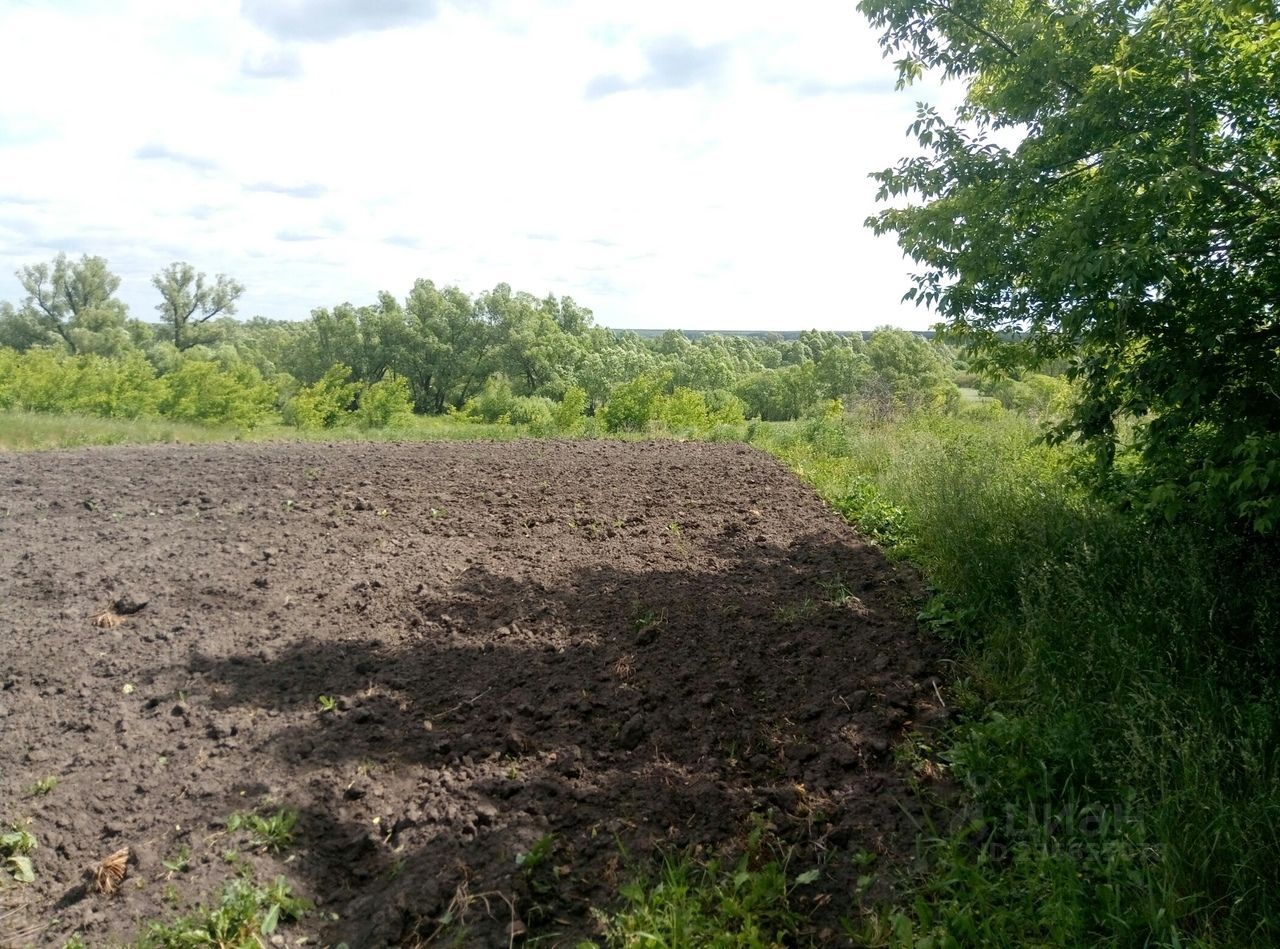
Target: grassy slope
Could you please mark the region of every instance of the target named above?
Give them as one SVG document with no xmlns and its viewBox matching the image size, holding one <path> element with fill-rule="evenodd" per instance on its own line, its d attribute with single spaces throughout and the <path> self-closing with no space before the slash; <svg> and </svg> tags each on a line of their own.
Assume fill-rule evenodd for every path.
<svg viewBox="0 0 1280 949">
<path fill-rule="evenodd" d="M 925 848 L 931 869 L 916 884 L 922 902 L 889 918 L 872 940 L 907 946 L 932 935 L 936 945 L 1259 945 L 1280 942 L 1280 695 L 1274 555 L 1176 525 L 1152 525 L 1107 509 L 1076 487 L 1069 451 L 1037 445 L 1029 421 L 984 413 L 966 418 L 924 420 L 873 429 L 835 421 L 796 423 L 757 432 L 756 441 L 791 464 L 830 501 L 894 551 L 918 564 L 939 593 L 923 614 L 955 641 L 960 662 L 955 684 L 968 713 L 944 754 L 966 791 L 966 809 Z"/>
</svg>

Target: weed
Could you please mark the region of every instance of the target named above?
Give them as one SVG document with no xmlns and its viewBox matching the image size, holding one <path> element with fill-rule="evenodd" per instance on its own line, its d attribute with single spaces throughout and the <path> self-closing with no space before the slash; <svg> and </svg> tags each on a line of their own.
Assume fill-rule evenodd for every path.
<svg viewBox="0 0 1280 949">
<path fill-rule="evenodd" d="M 49 776 L 36 781 L 30 790 L 30 795 L 34 797 L 47 795 L 55 789 L 59 780 L 57 776 Z"/>
<path fill-rule="evenodd" d="M 702 862 L 689 855 L 664 857 L 656 876 L 641 876 L 620 887 L 623 906 L 615 915 L 600 914 L 608 945 L 620 947 L 641 946 L 671 949 L 689 946 L 750 949 L 798 944 L 805 917 L 791 905 L 795 889 L 816 882 L 820 873 L 815 869 L 790 877 L 785 859 L 761 860 L 758 836 L 741 858 L 730 864 L 715 860 Z"/>
<path fill-rule="evenodd" d="M 328 713 L 335 712 L 338 708 L 338 703 L 336 698 L 331 696 L 322 694 L 318 697 L 317 702 L 321 713 Z"/>
<path fill-rule="evenodd" d="M 226 821 L 226 828 L 230 833 L 244 828 L 251 834 L 256 845 L 262 849 L 277 852 L 285 849 L 293 843 L 293 831 L 299 817 L 295 810 L 283 808 L 273 814 L 265 816 L 251 813 L 236 812 Z"/>
<path fill-rule="evenodd" d="M 190 854 L 189 847 L 185 844 L 180 846 L 179 850 L 174 856 L 162 861 L 162 865 L 171 872 L 187 872 L 189 868 L 189 858 Z"/>
<path fill-rule="evenodd" d="M 859 600 L 848 585 L 843 576 L 837 576 L 821 581 L 819 585 L 823 591 L 827 602 L 834 606 L 845 606 L 852 603 L 856 604 Z"/>
<path fill-rule="evenodd" d="M 559 886 L 559 875 L 553 865 L 553 859 L 556 843 L 553 833 L 539 838 L 527 851 L 516 854 L 515 862 L 531 902 L 524 912 L 525 921 L 534 926 L 550 917 L 549 904 L 555 899 Z"/>
<path fill-rule="evenodd" d="M 799 603 L 779 605 L 774 611 L 774 618 L 780 625 L 789 626 L 795 626 L 816 616 L 820 611 L 820 605 L 809 597 Z"/>
<path fill-rule="evenodd" d="M 0 834 L 0 867 L 19 883 L 32 883 L 35 878 L 33 862 L 30 855 L 38 848 L 37 839 L 24 827 L 13 824 L 10 831 Z"/>
<path fill-rule="evenodd" d="M 655 632 L 665 627 L 667 620 L 667 615 L 665 610 L 648 607 L 638 604 L 633 611 L 633 627 L 639 634 L 651 630 Z"/>
<path fill-rule="evenodd" d="M 527 877 L 531 875 L 544 865 L 550 856 L 554 847 L 554 835 L 548 834 L 538 839 L 528 851 L 521 852 L 516 855 L 515 862 L 521 873 Z"/>
<path fill-rule="evenodd" d="M 212 908 L 201 907 L 192 913 L 168 923 L 153 922 L 136 945 L 136 949 L 195 949 L 199 947 L 214 947 L 218 949 L 250 949 L 263 945 L 261 937 L 273 935 L 281 923 L 295 921 L 311 908 L 308 902 L 294 895 L 290 886 L 283 877 L 264 887 L 246 879 L 236 879 L 225 886 L 217 906 Z"/>
</svg>

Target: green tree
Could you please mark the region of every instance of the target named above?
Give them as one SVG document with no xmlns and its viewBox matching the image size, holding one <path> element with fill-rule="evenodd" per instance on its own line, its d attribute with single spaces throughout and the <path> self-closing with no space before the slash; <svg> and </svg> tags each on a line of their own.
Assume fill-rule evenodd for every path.
<svg viewBox="0 0 1280 949">
<path fill-rule="evenodd" d="M 415 283 L 405 303 L 408 340 L 406 362 L 397 369 L 409 378 L 417 407 L 422 411 L 439 414 L 449 406 L 460 407 L 479 389 L 488 373 L 494 339 L 491 325 L 477 314 L 476 305 L 468 295 L 456 287 L 437 288 L 432 281 L 419 279 Z"/>
<path fill-rule="evenodd" d="M 912 130 L 924 152 L 878 174 L 881 198 L 908 200 L 868 221 L 879 232 L 891 232 L 920 268 L 908 296 L 936 308 L 951 336 L 973 348 L 977 368 L 1009 370 L 1064 358 L 1080 392 L 1073 413 L 1057 434 L 1085 439 L 1104 467 L 1112 464 L 1128 418 L 1138 420 L 1136 445 L 1151 483 L 1151 500 L 1172 516 L 1188 498 L 1204 512 L 1269 532 L 1280 518 L 1280 254 L 1280 11 L 1275 0 L 861 0 L 859 7 L 883 33 L 882 44 L 896 59 L 901 85 L 930 70 L 965 83 L 967 95 L 954 121 L 923 104 Z M 997 129 L 1016 132 L 1016 147 L 992 140 Z"/>
<path fill-rule="evenodd" d="M 121 282 L 102 257 L 83 255 L 78 261 L 69 259 L 65 253 L 59 253 L 51 264 L 42 263 L 23 267 L 15 274 L 27 295 L 18 311 L 10 310 L 3 315 L 5 343 L 23 348 L 54 343 L 64 345 L 71 353 L 90 352 L 109 354 L 128 348 L 128 335 L 124 329 L 128 308 L 114 296 Z"/>
<path fill-rule="evenodd" d="M 860 395 L 865 399 L 880 401 L 883 412 L 895 408 L 911 411 L 944 408 L 958 401 L 959 393 L 952 380 L 953 372 L 939 349 L 917 334 L 889 327 L 875 330 L 867 342 L 865 349 L 869 372 L 863 382 Z"/>
<path fill-rule="evenodd" d="M 762 370 L 746 376 L 737 386 L 736 393 L 746 405 L 748 415 L 768 421 L 780 421 L 798 418 L 818 400 L 815 364 L 809 362 Z"/>
<path fill-rule="evenodd" d="M 237 301 L 246 288 L 224 274 L 218 274 L 210 284 L 204 273 L 196 271 L 189 263 L 175 262 L 153 276 L 152 283 L 161 295 L 161 302 L 155 307 L 161 314 L 162 321 L 172 328 L 172 341 L 179 352 L 206 340 L 195 330 L 220 314 L 235 315 Z"/>
</svg>

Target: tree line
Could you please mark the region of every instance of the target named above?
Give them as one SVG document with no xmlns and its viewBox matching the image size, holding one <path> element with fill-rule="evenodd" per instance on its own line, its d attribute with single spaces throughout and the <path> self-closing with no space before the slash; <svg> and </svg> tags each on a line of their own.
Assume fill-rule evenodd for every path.
<svg viewBox="0 0 1280 949">
<path fill-rule="evenodd" d="M 478 295 L 420 278 L 402 299 L 383 291 L 373 303 L 316 308 L 306 320 L 233 319 L 244 286 L 223 274 L 211 279 L 188 263 L 174 263 L 152 278 L 159 297 L 156 322 L 134 319 L 116 295 L 120 280 L 102 257 L 59 255 L 54 261 L 22 267 L 17 276 L 27 296 L 16 304 L 0 303 L 0 344 L 7 382 L 0 382 L 0 406 L 132 416 L 151 414 L 251 425 L 276 416 L 303 427 L 328 427 L 354 419 L 364 405 L 369 424 L 417 413 L 548 426 L 595 418 L 608 430 L 642 430 L 655 419 L 693 428 L 746 419 L 792 420 L 834 401 L 857 402 L 876 414 L 955 407 L 961 395 L 954 379 L 964 365 L 946 345 L 888 327 L 868 335 L 810 331 L 791 339 L 705 333 L 692 340 L 676 330 L 648 337 L 598 326 L 590 311 L 569 298 L 514 291 L 505 283 Z"/>
</svg>

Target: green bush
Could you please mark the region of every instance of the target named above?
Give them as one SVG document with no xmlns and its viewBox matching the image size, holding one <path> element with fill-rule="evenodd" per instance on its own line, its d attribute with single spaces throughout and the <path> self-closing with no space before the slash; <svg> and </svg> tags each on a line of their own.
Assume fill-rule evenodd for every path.
<svg viewBox="0 0 1280 949">
<path fill-rule="evenodd" d="M 464 417 L 471 420 L 492 423 L 509 422 L 515 406 L 515 396 L 509 380 L 505 375 L 498 373 L 489 377 L 478 394 L 467 400 L 460 413 Z"/>
<path fill-rule="evenodd" d="M 630 381 L 616 386 L 611 390 L 609 399 L 601 414 L 606 430 L 611 433 L 624 432 L 645 432 L 651 422 L 657 418 L 665 380 L 649 375 L 640 375 Z"/>
<path fill-rule="evenodd" d="M 550 398 L 539 396 L 521 396 L 513 399 L 508 418 L 512 424 L 530 425 L 537 433 L 545 433 L 551 430 L 555 403 Z"/>
<path fill-rule="evenodd" d="M 381 380 L 361 389 L 355 422 L 364 430 L 383 429 L 405 423 L 413 417 L 413 401 L 408 380 L 390 370 Z"/>
<path fill-rule="evenodd" d="M 572 434 L 580 432 L 585 427 L 588 395 L 584 388 L 573 386 L 566 390 L 560 401 L 552 408 L 552 425 L 557 432 Z"/>
<path fill-rule="evenodd" d="M 122 357 L 111 359 L 99 356 L 81 357 L 72 393 L 65 409 L 108 418 L 133 419 L 157 414 L 161 400 L 165 392 L 165 384 L 158 380 L 152 367 L 142 354 L 135 352 Z"/>
<path fill-rule="evenodd" d="M 348 381 L 352 370 L 345 365 L 335 364 L 315 383 L 301 388 L 285 406 L 284 417 L 286 423 L 305 430 L 331 429 L 342 425 L 353 419 L 357 394 L 361 391 L 359 384 Z"/>
<path fill-rule="evenodd" d="M 225 368 L 214 362 L 188 358 L 182 361 L 175 370 L 161 377 L 162 389 L 158 408 L 162 415 L 175 420 L 237 425 L 243 428 L 252 428 L 272 416 L 276 400 L 276 391 L 253 367 L 241 364 Z"/>
<path fill-rule="evenodd" d="M 655 401 L 654 410 L 655 419 L 661 422 L 667 430 L 692 434 L 698 434 L 710 427 L 710 419 L 705 399 L 702 393 L 683 387 L 676 387 L 671 394 L 661 396 Z"/>
</svg>

